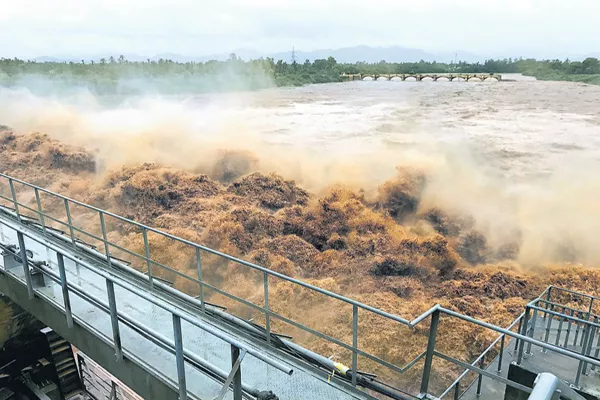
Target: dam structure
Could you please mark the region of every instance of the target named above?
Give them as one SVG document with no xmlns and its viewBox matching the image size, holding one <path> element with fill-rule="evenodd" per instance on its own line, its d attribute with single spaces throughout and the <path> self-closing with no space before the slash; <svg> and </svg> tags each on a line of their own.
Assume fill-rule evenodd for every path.
<svg viewBox="0 0 600 400">
<path fill-rule="evenodd" d="M 88 374 L 96 363 L 115 378 L 109 399 L 117 399 L 116 380 L 133 392 L 128 398 L 161 399 L 260 399 L 478 399 L 596 399 L 599 395 L 600 347 L 599 298 L 552 285 L 525 306 L 521 314 L 508 326 L 501 327 L 437 305 L 411 320 L 299 280 L 9 176 L 0 173 L 0 247 L 3 259 L 0 268 L 0 292 L 43 323 L 51 354 L 81 350 L 90 361 L 73 368 L 61 367 L 72 362 L 48 356 L 56 372 L 49 375 L 60 390 L 56 398 L 73 400 L 89 392 L 81 382 L 91 382 L 90 376 L 77 379 L 77 375 Z M 351 339 L 343 340 L 296 320 L 294 313 L 284 315 L 269 293 L 280 282 L 315 296 L 322 296 L 348 318 Z M 373 316 L 407 329 L 422 329 L 428 341 L 420 354 L 403 366 L 364 350 L 358 323 Z M 458 359 L 440 351 L 436 344 L 441 334 L 439 324 L 473 324 L 496 337 L 475 360 Z M 206 268 L 208 260 L 220 260 L 230 267 L 244 268 L 260 282 L 261 301 L 241 297 L 234 287 L 220 286 L 210 280 Z M 190 255 L 193 262 L 184 269 L 175 259 L 164 261 L 152 244 L 158 242 Z M 322 354 L 302 344 L 310 336 L 343 349 L 337 354 Z M 400 386 L 389 371 L 397 375 L 418 371 L 418 391 Z M 441 382 L 435 368 L 439 360 L 460 370 L 453 381 Z M 279 334 L 276 328 L 285 323 L 303 334 L 296 337 Z M 252 311 L 246 315 L 220 303 L 217 299 L 240 304 Z M 183 280 L 193 286 L 195 295 L 175 289 L 174 281 Z M 129 243 L 118 238 L 132 232 L 142 235 L 142 243 Z M 25 380 L 32 369 L 12 370 L 15 380 Z M 28 382 L 32 398 L 51 399 Z M 79 384 L 63 389 L 67 375 Z"/>
</svg>

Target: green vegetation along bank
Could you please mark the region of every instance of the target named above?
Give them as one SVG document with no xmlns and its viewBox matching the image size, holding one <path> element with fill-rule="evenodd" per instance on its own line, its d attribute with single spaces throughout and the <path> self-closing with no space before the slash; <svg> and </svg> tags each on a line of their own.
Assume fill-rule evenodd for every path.
<svg viewBox="0 0 600 400">
<path fill-rule="evenodd" d="M 227 61 L 191 62 L 181 63 L 163 59 L 156 61 L 136 62 L 128 61 L 123 57 L 103 59 L 97 62 L 83 60 L 79 62 L 39 62 L 14 59 L 0 59 L 0 86 L 16 87 L 24 86 L 41 93 L 51 93 L 85 87 L 95 94 L 126 95 L 155 93 L 166 94 L 183 94 L 238 90 L 253 90 L 276 86 L 298 86 L 306 84 L 337 82 L 341 73 L 375 73 L 379 74 L 402 73 L 521 73 L 542 80 L 561 80 L 600 84 L 600 63 L 598 59 L 588 58 L 583 61 L 518 59 L 488 60 L 483 63 L 443 63 L 422 61 L 411 63 L 390 63 L 383 60 L 377 63 L 338 63 L 333 57 L 301 63 L 288 63 L 281 60 L 265 59 L 244 61 L 232 54 Z"/>
</svg>

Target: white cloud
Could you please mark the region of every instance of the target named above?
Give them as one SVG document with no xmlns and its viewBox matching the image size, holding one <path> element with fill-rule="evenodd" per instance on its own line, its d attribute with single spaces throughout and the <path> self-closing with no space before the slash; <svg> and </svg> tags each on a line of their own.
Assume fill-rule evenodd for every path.
<svg viewBox="0 0 600 400">
<path fill-rule="evenodd" d="M 482 54 L 523 55 L 564 57 L 600 51 L 597 39 L 600 34 L 600 0 L 506 0 L 496 3 L 478 0 L 382 0 L 375 2 L 355 2 L 344 0 L 107 0 L 23 0 L 17 1 L 3 0 L 0 9 L 0 56 L 33 57 L 43 55 L 93 55 L 107 53 L 135 53 L 149 55 L 166 52 L 199 55 L 245 47 L 264 52 L 285 50 L 293 46 L 306 50 L 341 47 L 360 44 L 375 45 L 396 45 L 446 51 L 464 50 Z"/>
</svg>

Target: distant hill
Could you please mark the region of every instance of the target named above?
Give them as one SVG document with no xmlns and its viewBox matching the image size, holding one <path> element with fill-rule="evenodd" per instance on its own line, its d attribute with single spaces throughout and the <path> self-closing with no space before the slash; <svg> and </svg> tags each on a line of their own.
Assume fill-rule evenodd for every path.
<svg viewBox="0 0 600 400">
<path fill-rule="evenodd" d="M 361 61 L 373 63 L 383 60 L 390 62 L 417 62 L 421 60 L 430 61 L 448 62 L 453 61 L 456 53 L 431 53 L 418 49 L 407 48 L 396 46 L 386 47 L 355 46 L 346 48 L 332 49 L 323 49 L 312 51 L 307 51 L 295 50 L 296 61 L 301 64 L 307 59 L 312 62 L 316 59 L 325 59 L 332 55 L 338 62 L 347 63 L 352 63 Z M 239 49 L 231 52 L 215 54 L 199 57 L 194 57 L 194 61 L 205 61 L 213 59 L 220 60 L 226 60 L 232 52 L 237 55 L 236 56 L 245 60 L 267 57 L 288 62 L 290 62 L 292 57 L 292 51 L 272 53 L 260 53 L 255 51 L 244 49 Z M 486 58 L 467 52 L 457 52 L 457 59 L 470 62 L 482 61 Z M 191 58 L 186 60 L 191 62 Z"/>
<path fill-rule="evenodd" d="M 463 51 L 449 52 L 429 52 L 424 50 L 397 46 L 375 47 L 362 45 L 335 49 L 323 49 L 311 51 L 296 50 L 295 55 L 297 63 L 302 63 L 307 59 L 312 62 L 316 59 L 322 59 L 332 56 L 339 62 L 346 63 L 352 63 L 362 61 L 370 63 L 374 63 L 384 60 L 388 62 L 417 62 L 421 60 L 427 61 L 450 62 L 455 59 L 468 62 L 482 62 L 488 58 L 505 58 L 501 56 L 485 56 Z M 155 61 L 162 59 L 168 59 L 178 62 L 203 62 L 211 60 L 227 60 L 232 53 L 244 60 L 256 59 L 266 57 L 290 62 L 292 57 L 292 51 L 269 53 L 263 53 L 253 50 L 242 48 L 227 52 L 213 54 L 193 56 L 174 53 L 163 53 L 152 56 L 124 53 L 125 58 L 131 61 L 144 61 L 148 59 Z M 82 59 L 98 61 L 102 58 L 108 59 L 110 55 L 105 55 L 78 57 L 67 56 L 61 57 L 54 57 L 46 56 L 34 59 L 41 62 L 71 61 L 78 62 Z M 596 53 L 587 56 L 599 58 L 600 54 Z M 587 57 L 573 57 L 574 60 L 583 59 Z M 120 54 L 113 54 L 117 59 Z"/>
<path fill-rule="evenodd" d="M 406 48 L 397 46 L 385 47 L 357 46 L 337 49 L 325 49 L 308 52 L 296 51 L 296 58 L 298 62 L 303 62 L 307 59 L 311 61 L 315 59 L 321 59 L 333 56 L 338 62 L 351 63 L 362 61 L 372 63 L 378 62 L 382 60 L 389 62 L 417 62 L 421 60 L 430 61 L 449 62 L 455 59 L 455 53 L 431 53 L 420 49 Z M 478 61 L 483 61 L 485 58 L 468 52 L 456 52 L 457 59 L 471 62 Z M 275 59 L 291 60 L 291 52 L 284 52 L 271 55 Z"/>
</svg>

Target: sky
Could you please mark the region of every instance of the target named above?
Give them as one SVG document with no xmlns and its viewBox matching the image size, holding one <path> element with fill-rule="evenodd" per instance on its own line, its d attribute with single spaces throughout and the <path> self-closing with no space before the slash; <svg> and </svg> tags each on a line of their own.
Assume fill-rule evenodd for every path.
<svg viewBox="0 0 600 400">
<path fill-rule="evenodd" d="M 168 53 L 196 56 L 227 52 L 242 48 L 267 53 L 297 49 L 305 51 L 361 45 L 380 46 L 397 46 L 442 52 L 464 51 L 486 56 L 524 56 L 558 58 L 581 56 L 600 53 L 600 0 L 504 0 L 496 2 L 484 0 L 386 0 L 372 1 L 350 0 L 0 0 L 0 57 L 34 58 L 41 56 L 85 56 L 132 54 L 147 56 Z"/>
</svg>

